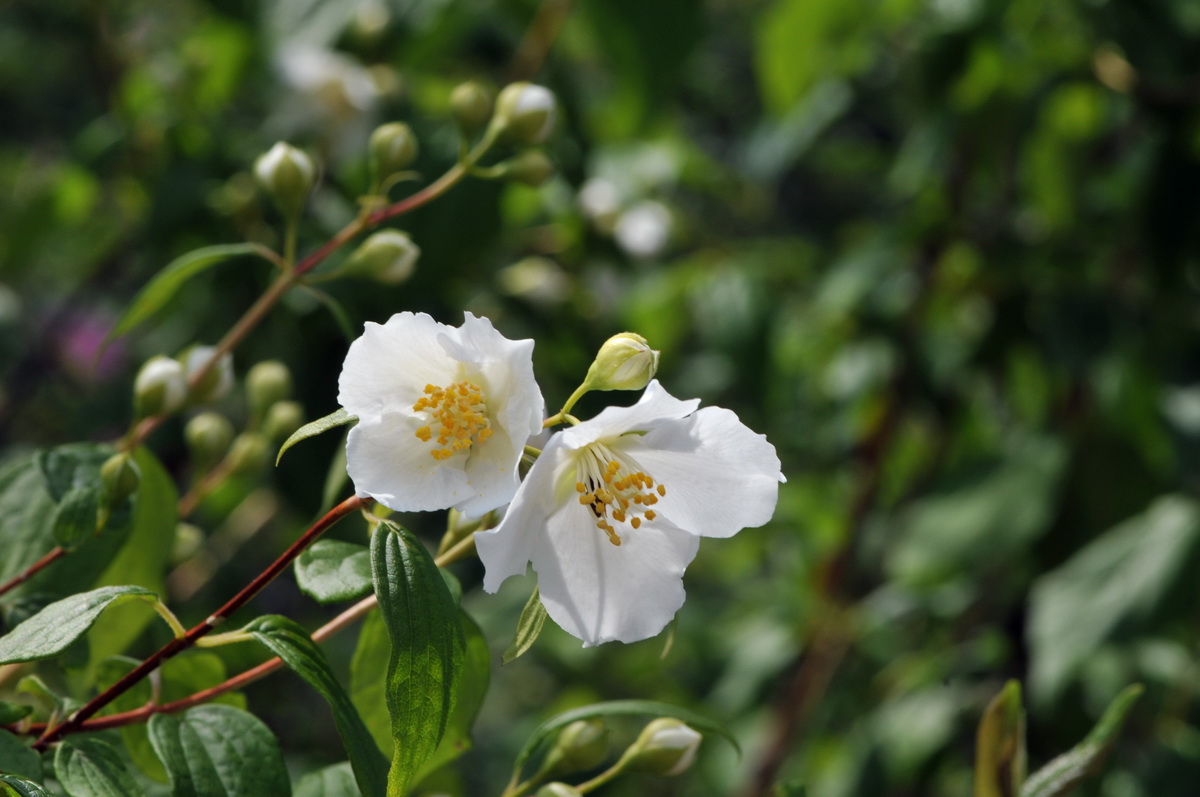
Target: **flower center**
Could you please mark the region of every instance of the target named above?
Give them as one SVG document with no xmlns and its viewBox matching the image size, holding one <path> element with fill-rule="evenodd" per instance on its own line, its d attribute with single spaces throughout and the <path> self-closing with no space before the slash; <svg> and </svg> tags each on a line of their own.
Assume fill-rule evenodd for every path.
<svg viewBox="0 0 1200 797">
<path fill-rule="evenodd" d="M 437 460 L 444 460 L 461 451 L 467 451 L 473 444 L 485 442 L 493 433 L 487 416 L 482 390 L 478 385 L 463 380 L 444 387 L 428 384 L 424 389 L 424 394 L 411 408 L 417 412 L 427 412 L 431 423 L 416 430 L 415 435 L 426 443 L 435 438 L 439 448 L 433 448 L 429 453 Z"/>
<path fill-rule="evenodd" d="M 666 492 L 665 484 L 656 484 L 651 477 L 601 444 L 593 444 L 578 461 L 576 488 L 581 505 L 587 506 L 595 517 L 596 526 L 605 533 L 612 545 L 621 546 L 621 539 L 612 523 L 626 524 L 633 529 L 638 529 L 644 521 L 653 521 L 657 515 L 652 508 Z"/>
</svg>

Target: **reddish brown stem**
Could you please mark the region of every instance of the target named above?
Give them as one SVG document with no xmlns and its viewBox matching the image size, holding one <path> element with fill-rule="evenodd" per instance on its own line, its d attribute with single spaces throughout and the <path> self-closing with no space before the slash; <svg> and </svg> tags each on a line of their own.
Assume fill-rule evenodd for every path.
<svg viewBox="0 0 1200 797">
<path fill-rule="evenodd" d="M 304 550 L 340 519 L 368 505 L 370 500 L 353 496 L 332 509 L 312 526 L 265 570 L 206 620 L 191 629 L 182 637 L 172 640 L 76 712 L 66 721 L 45 731 L 33 747 L 43 751 L 49 744 L 81 728 L 84 722 L 170 658 L 193 645 L 250 600 L 268 584 Z"/>
<path fill-rule="evenodd" d="M 5 594 L 28 580 L 43 569 L 67 554 L 67 550 L 60 546 L 56 547 L 39 559 L 23 572 L 19 574 L 0 586 L 0 595 Z"/>
</svg>

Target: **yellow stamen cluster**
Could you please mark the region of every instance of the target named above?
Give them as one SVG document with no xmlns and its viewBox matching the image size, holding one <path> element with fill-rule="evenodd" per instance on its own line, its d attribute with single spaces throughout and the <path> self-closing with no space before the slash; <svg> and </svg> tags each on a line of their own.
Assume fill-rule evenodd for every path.
<svg viewBox="0 0 1200 797">
<path fill-rule="evenodd" d="M 632 529 L 638 529 L 644 521 L 653 521 L 657 515 L 651 507 L 667 492 L 663 484 L 656 485 L 653 479 L 642 471 L 621 475 L 622 466 L 617 460 L 609 460 L 599 479 L 589 478 L 587 484 L 581 481 L 576 483 L 575 488 L 579 495 L 579 503 L 589 507 L 596 518 L 596 527 L 605 532 L 612 545 L 621 546 L 621 539 L 611 522 L 628 523 Z"/>
<path fill-rule="evenodd" d="M 473 383 L 462 381 L 443 388 L 428 383 L 424 389 L 424 394 L 413 406 L 414 412 L 426 411 L 431 415 L 432 423 L 416 430 L 415 435 L 424 442 L 434 439 L 440 447 L 430 450 L 431 456 L 440 461 L 447 459 L 456 453 L 468 450 L 473 444 L 485 442 L 493 433 L 487 416 L 481 388 Z"/>
</svg>

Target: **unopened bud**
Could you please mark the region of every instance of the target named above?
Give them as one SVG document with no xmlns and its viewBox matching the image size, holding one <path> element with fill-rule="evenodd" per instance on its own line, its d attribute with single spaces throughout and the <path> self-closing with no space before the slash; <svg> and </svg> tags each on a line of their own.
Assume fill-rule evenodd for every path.
<svg viewBox="0 0 1200 797">
<path fill-rule="evenodd" d="M 261 187 L 274 201 L 282 214 L 290 220 L 298 217 L 315 183 L 316 169 L 311 158 L 300 150 L 284 142 L 279 142 L 255 161 L 254 172 Z"/>
<path fill-rule="evenodd" d="M 554 745 L 548 753 L 542 770 L 548 775 L 557 775 L 591 769 L 601 763 L 608 753 L 608 731 L 603 721 L 598 719 L 578 720 L 569 724 L 561 731 Z"/>
<path fill-rule="evenodd" d="M 421 251 L 407 234 L 397 230 L 384 230 L 375 233 L 366 239 L 347 260 L 340 273 L 345 275 L 369 278 L 385 284 L 398 284 L 408 279 L 413 272 Z"/>
<path fill-rule="evenodd" d="M 181 523 L 177 525 L 169 557 L 172 564 L 176 565 L 192 558 L 200 549 L 205 539 L 203 531 L 198 527 L 189 523 Z"/>
<path fill-rule="evenodd" d="M 188 398 L 194 403 L 209 403 L 217 401 L 228 394 L 233 384 L 233 373 L 232 358 L 229 353 L 224 353 L 196 384 L 191 386 Z M 194 375 L 201 371 L 212 358 L 217 349 L 209 346 L 195 346 L 188 351 L 183 359 L 184 371 L 190 385 Z"/>
<path fill-rule="evenodd" d="M 541 143 L 549 136 L 554 127 L 556 115 L 556 106 L 554 94 L 544 87 L 526 82 L 518 82 L 506 86 L 498 96 L 493 124 L 499 127 L 504 137 L 514 144 L 525 146 Z"/>
<path fill-rule="evenodd" d="M 100 474 L 105 500 L 108 506 L 115 506 L 135 493 L 140 483 L 140 470 L 129 454 L 125 453 L 118 453 L 109 458 L 101 467 Z"/>
<path fill-rule="evenodd" d="M 548 157 L 539 150 L 530 149 L 522 152 L 506 163 L 504 172 L 505 176 L 534 187 L 541 185 L 555 172 L 555 167 Z"/>
<path fill-rule="evenodd" d="M 382 180 L 404 170 L 415 161 L 418 151 L 417 139 L 408 125 L 400 122 L 391 122 L 376 128 L 370 137 L 368 147 L 372 172 L 376 178 Z"/>
<path fill-rule="evenodd" d="M 491 118 L 493 107 L 492 97 L 489 91 L 477 82 L 469 81 L 456 87 L 450 96 L 450 105 L 455 119 L 464 136 L 472 136 L 483 128 Z"/>
<path fill-rule="evenodd" d="M 703 737 L 700 733 L 678 720 L 671 718 L 659 718 L 648 724 L 631 747 L 626 752 L 622 759 L 625 769 L 667 776 L 679 775 L 691 766 Z"/>
<path fill-rule="evenodd" d="M 290 373 L 286 365 L 276 360 L 271 360 L 258 363 L 250 369 L 245 378 L 246 395 L 251 411 L 256 418 L 263 418 L 274 404 L 288 398 L 292 390 L 292 382 Z"/>
<path fill-rule="evenodd" d="M 228 451 L 234 434 L 233 426 L 227 418 L 216 412 L 204 412 L 192 418 L 185 427 L 184 436 L 191 454 L 193 468 L 198 472 L 203 473 L 208 471 L 222 459 Z"/>
<path fill-rule="evenodd" d="M 247 432 L 240 435 L 234 440 L 228 456 L 229 464 L 232 473 L 248 473 L 263 468 L 268 462 L 270 450 L 270 442 L 264 434 L 256 432 Z"/>
<path fill-rule="evenodd" d="M 623 332 L 609 338 L 601 347 L 587 374 L 584 383 L 589 390 L 636 390 L 645 387 L 657 372 L 659 352 L 651 349 L 645 338 L 633 332 Z"/>
<path fill-rule="evenodd" d="M 304 414 L 301 405 L 294 401 L 281 401 L 272 405 L 262 425 L 262 431 L 271 441 L 281 441 L 285 440 L 304 423 Z"/>
<path fill-rule="evenodd" d="M 582 797 L 582 793 L 575 787 L 565 783 L 559 782 L 554 782 L 543 785 L 536 793 L 534 797 Z"/>
<path fill-rule="evenodd" d="M 187 385 L 184 367 L 181 363 L 174 359 L 159 355 L 148 360 L 139 371 L 134 381 L 134 394 L 135 412 L 138 418 L 172 413 L 182 406 L 187 396 Z"/>
</svg>

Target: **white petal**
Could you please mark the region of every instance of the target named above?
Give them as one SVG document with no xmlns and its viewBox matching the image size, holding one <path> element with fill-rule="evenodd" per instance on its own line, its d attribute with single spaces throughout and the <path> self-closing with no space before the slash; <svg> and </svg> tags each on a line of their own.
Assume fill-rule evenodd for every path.
<svg viewBox="0 0 1200 797">
<path fill-rule="evenodd" d="M 591 419 L 562 432 L 566 444 L 577 449 L 602 438 L 618 436 L 630 431 L 645 430 L 662 420 L 682 418 L 694 412 L 699 404 L 699 399 L 682 401 L 671 396 L 657 380 L 651 380 L 638 402 L 631 407 L 609 407 Z"/>
<path fill-rule="evenodd" d="M 555 507 L 554 486 L 567 458 L 561 444 L 552 439 L 542 455 L 537 459 L 517 491 L 502 521 L 495 529 L 476 533 L 475 538 L 478 554 L 485 567 L 484 590 L 494 593 L 509 576 L 525 574 L 535 546 L 545 544 L 546 522 Z"/>
<path fill-rule="evenodd" d="M 631 642 L 655 636 L 665 627 L 685 601 L 682 574 L 698 550 L 699 538 L 659 521 L 623 535 L 623 545 L 614 547 L 596 526 L 590 511 L 576 503 L 564 503 L 546 522 L 546 536 L 533 547 L 532 559 L 538 578 L 541 599 L 550 617 L 563 629 L 583 640 L 586 647 L 609 641 Z"/>
<path fill-rule="evenodd" d="M 520 443 L 513 443 L 504 430 L 500 428 L 484 443 L 473 446 L 465 462 L 464 469 L 468 487 L 476 493 L 473 497 L 455 507 L 468 515 L 478 516 L 511 502 L 520 484 L 518 464 L 523 452 L 524 437 Z"/>
<path fill-rule="evenodd" d="M 741 423 L 733 411 L 709 406 L 684 419 L 660 422 L 641 437 L 626 437 L 623 449 L 657 482 L 665 486 L 666 493 L 654 508 L 660 516 L 681 528 L 701 536 L 729 537 L 743 528 L 764 525 L 773 515 L 778 495 L 778 484 L 784 480 L 776 450 L 766 439 Z"/>
<path fill-rule="evenodd" d="M 458 366 L 446 353 L 439 341 L 440 334 L 451 328 L 437 322 L 427 315 L 406 312 L 393 315 L 384 325 L 369 322 L 365 325 L 364 334 L 352 343 L 347 354 L 339 380 L 339 402 L 348 412 L 361 418 L 396 410 L 408 411 L 422 395 L 426 384 L 445 386 L 456 380 Z"/>
<path fill-rule="evenodd" d="M 423 424 L 419 418 L 399 412 L 391 412 L 379 416 L 364 418 L 350 431 L 347 446 L 347 468 L 358 495 L 367 494 L 396 511 L 426 511 L 442 509 L 467 502 L 476 496 L 476 492 L 467 482 L 467 476 L 457 462 L 458 456 L 440 462 L 430 455 L 431 447 L 418 439 L 414 432 Z"/>
</svg>

